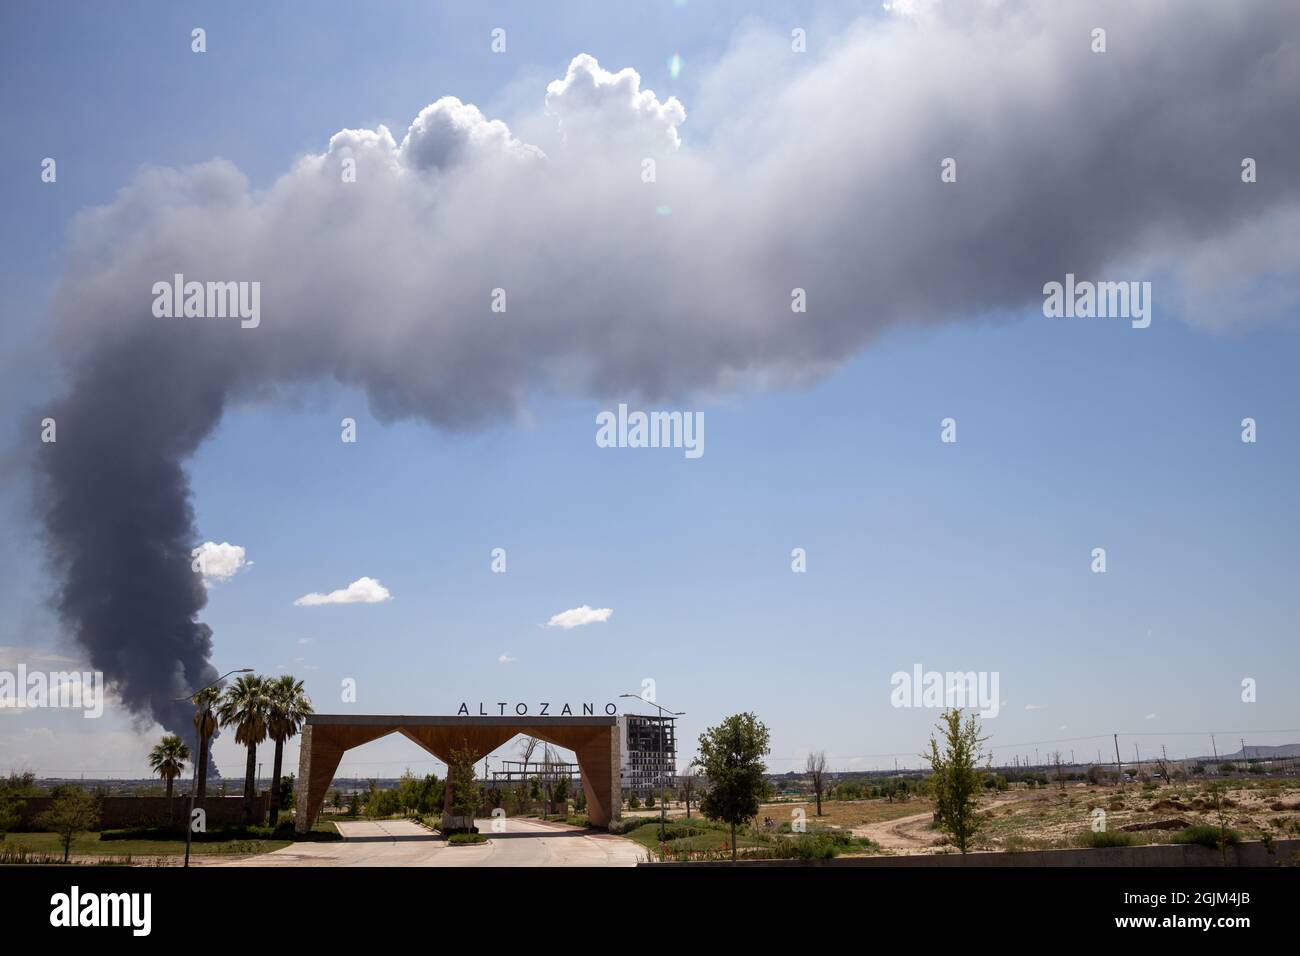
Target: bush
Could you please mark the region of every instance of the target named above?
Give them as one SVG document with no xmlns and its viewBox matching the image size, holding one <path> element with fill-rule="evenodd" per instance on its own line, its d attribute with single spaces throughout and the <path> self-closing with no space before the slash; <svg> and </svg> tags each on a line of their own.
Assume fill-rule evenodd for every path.
<svg viewBox="0 0 1300 956">
<path fill-rule="evenodd" d="M 792 837 L 780 836 L 773 844 L 744 851 L 745 859 L 790 859 L 813 860 L 830 859 L 847 849 L 854 847 L 873 847 L 872 841 L 853 838 L 849 833 L 838 831 L 817 831 Z"/>
<path fill-rule="evenodd" d="M 459 832 L 451 835 L 448 839 L 449 845 L 467 845 L 482 844 L 487 842 L 487 837 L 480 833 L 473 833 Z"/>
<path fill-rule="evenodd" d="M 664 827 L 665 839 L 669 841 L 703 835 L 711 831 L 720 831 L 729 832 L 729 827 L 724 824 L 703 820 L 694 820 L 690 821 L 669 821 Z M 648 823 L 637 821 L 644 825 L 658 828 L 658 822 Z"/>
<path fill-rule="evenodd" d="M 636 794 L 631 794 L 628 799 L 628 806 L 629 810 L 636 810 L 641 808 L 641 802 Z"/>
<path fill-rule="evenodd" d="M 607 832 L 616 835 L 625 835 L 638 828 L 646 824 L 645 820 L 628 818 L 630 819 L 611 820 L 607 827 Z"/>
<path fill-rule="evenodd" d="M 1195 844 L 1212 849 L 1219 849 L 1222 842 L 1222 846 L 1235 846 L 1241 842 L 1241 836 L 1237 831 L 1230 829 L 1222 829 L 1209 825 L 1197 825 L 1186 828 L 1174 835 L 1173 842 L 1180 844 Z"/>
<path fill-rule="evenodd" d="M 1121 847 L 1133 845 L 1136 841 L 1134 835 L 1128 832 L 1113 830 L 1093 831 L 1089 830 L 1081 834 L 1078 840 L 1079 847 L 1092 848 Z"/>
</svg>

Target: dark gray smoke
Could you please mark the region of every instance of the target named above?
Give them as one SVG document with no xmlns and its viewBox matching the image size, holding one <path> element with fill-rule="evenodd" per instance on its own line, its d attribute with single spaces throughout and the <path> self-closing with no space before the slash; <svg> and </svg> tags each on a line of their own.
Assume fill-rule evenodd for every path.
<svg viewBox="0 0 1300 956">
<path fill-rule="evenodd" d="M 1156 279 L 1153 323 L 1173 322 L 1180 300 L 1203 303 L 1268 273 L 1269 304 L 1281 312 L 1296 306 L 1300 123 L 1300 7 L 1293 3 L 1115 2 L 910 6 L 930 13 L 919 22 L 899 16 L 812 35 L 809 54 L 791 54 L 788 34 L 748 36 L 701 80 L 698 97 L 708 134 L 692 140 L 682 104 L 645 92 L 632 72 L 611 73 L 582 56 L 546 91 L 545 107 L 509 128 L 448 97 L 424 110 L 400 140 L 385 129 L 343 131 L 259 193 L 227 162 L 144 172 L 111 203 L 78 219 L 53 313 L 69 363 L 70 391 L 56 410 L 59 442 L 41 450 L 41 507 L 64 621 L 134 710 L 178 731 L 189 726 L 189 708 L 170 699 L 212 678 L 210 631 L 198 620 L 206 598 L 189 553 L 199 543 L 184 465 L 233 400 L 262 399 L 297 383 L 328 378 L 364 389 L 379 418 L 417 417 L 446 428 L 511 417 L 534 395 L 555 391 L 618 400 L 651 400 L 806 381 L 836 367 L 889 327 L 1041 305 L 1043 285 L 1072 272 L 1088 280 Z M 151 287 L 178 272 L 190 280 L 261 282 L 260 325 L 245 330 L 236 319 L 154 318 Z M 1237 308 L 1187 314 L 1217 324 L 1258 318 L 1261 312 Z M 1257 159 L 1259 183 L 1241 183 L 1240 161 Z M 958 160 L 957 183 L 939 182 L 944 157 Z M 1108 30 L 1106 54 L 1091 52 L 1094 26 Z M 806 289 L 808 312 L 791 313 L 793 288 Z M 655 182 L 644 181 L 647 158 L 657 161 Z M 490 309 L 499 288 L 507 310 Z M 1113 334 L 1145 335 L 1117 323 Z"/>
<path fill-rule="evenodd" d="M 220 418 L 225 396 L 220 388 L 197 386 L 188 364 L 177 361 L 174 342 L 155 332 L 105 344 L 85 357 L 70 395 L 51 411 L 58 428 L 58 441 L 41 449 L 40 477 L 48 553 L 62 583 L 56 598 L 58 613 L 74 638 L 87 650 L 92 667 L 105 673 L 131 712 L 152 717 L 170 732 L 193 739 L 193 705 L 175 700 L 218 677 L 210 662 L 213 632 L 196 618 L 207 602 L 202 577 L 192 570 L 190 553 L 198 538 L 183 464 Z"/>
</svg>

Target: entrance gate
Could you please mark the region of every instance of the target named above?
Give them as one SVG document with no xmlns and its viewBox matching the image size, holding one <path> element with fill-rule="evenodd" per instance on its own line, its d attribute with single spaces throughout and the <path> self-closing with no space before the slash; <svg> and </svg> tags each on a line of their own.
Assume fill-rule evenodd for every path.
<svg viewBox="0 0 1300 956">
<path fill-rule="evenodd" d="M 574 752 L 580 769 L 590 823 L 603 827 L 618 818 L 621 805 L 620 742 L 616 716 L 550 717 L 519 717 L 340 715 L 309 715 L 302 730 L 296 806 L 295 829 L 305 834 L 314 823 L 345 751 L 396 732 L 402 734 L 450 766 L 451 752 L 465 747 L 474 752 L 476 762 L 517 735 L 529 735 Z"/>
</svg>

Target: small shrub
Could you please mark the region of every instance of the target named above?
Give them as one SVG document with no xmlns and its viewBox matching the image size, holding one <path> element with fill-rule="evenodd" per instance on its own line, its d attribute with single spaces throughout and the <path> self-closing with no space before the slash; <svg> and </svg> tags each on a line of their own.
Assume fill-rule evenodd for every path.
<svg viewBox="0 0 1300 956">
<path fill-rule="evenodd" d="M 1089 830 L 1081 834 L 1078 841 L 1079 847 L 1092 848 L 1119 847 L 1133 845 L 1136 841 L 1133 834 L 1123 831 L 1112 830 L 1094 831 Z"/>
<path fill-rule="evenodd" d="M 1237 831 L 1230 829 L 1222 829 L 1209 825 L 1198 825 L 1186 828 L 1173 836 L 1173 842 L 1181 844 L 1195 844 L 1212 849 L 1217 849 L 1221 846 L 1234 846 L 1241 842 L 1241 836 Z"/>
<path fill-rule="evenodd" d="M 488 842 L 488 838 L 480 833 L 470 833 L 462 832 L 452 834 L 448 839 L 449 845 L 467 845 L 482 844 Z"/>
</svg>

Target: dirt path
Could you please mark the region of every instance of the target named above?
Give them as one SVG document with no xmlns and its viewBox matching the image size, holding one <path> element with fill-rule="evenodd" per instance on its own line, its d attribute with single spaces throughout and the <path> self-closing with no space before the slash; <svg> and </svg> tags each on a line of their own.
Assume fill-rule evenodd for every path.
<svg viewBox="0 0 1300 956">
<path fill-rule="evenodd" d="M 933 819 L 932 811 L 928 810 L 921 813 L 870 824 L 852 829 L 853 835 L 867 837 L 885 850 L 923 851 L 933 846 L 936 836 L 931 832 L 925 829 Z"/>
<path fill-rule="evenodd" d="M 891 852 L 923 853 L 938 850 L 943 836 L 930 828 L 933 818 L 933 811 L 927 810 L 920 813 L 854 828 L 852 832 L 856 836 L 864 836 L 875 842 L 884 850 Z M 1005 797 L 993 801 L 981 807 L 981 811 L 992 810 L 1016 802 L 1016 797 Z"/>
</svg>

